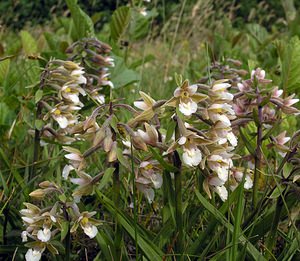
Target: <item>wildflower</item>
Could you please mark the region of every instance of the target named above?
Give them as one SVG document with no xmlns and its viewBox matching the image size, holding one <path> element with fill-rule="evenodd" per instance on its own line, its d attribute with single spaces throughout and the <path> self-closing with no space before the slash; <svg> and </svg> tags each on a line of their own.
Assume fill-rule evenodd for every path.
<svg viewBox="0 0 300 261">
<path fill-rule="evenodd" d="M 141 91 L 138 93 L 141 95 L 142 99 L 142 101 L 135 101 L 134 104 L 136 107 L 142 110 L 142 112 L 133 119 L 128 122 L 129 127 L 130 126 L 132 126 L 137 122 L 144 121 L 146 122 L 150 120 L 154 117 L 155 114 L 154 109 L 153 107 L 156 102 L 155 100 L 145 93 Z"/>
<path fill-rule="evenodd" d="M 43 250 L 42 252 L 40 249 L 30 248 L 26 253 L 25 257 L 26 261 L 39 261 L 41 258 Z"/>
<path fill-rule="evenodd" d="M 222 201 L 226 201 L 228 197 L 228 192 L 225 186 L 224 185 L 225 182 L 219 178 L 217 177 L 211 177 L 208 182 L 210 186 L 212 186 L 213 191 L 215 191 L 220 197 Z"/>
<path fill-rule="evenodd" d="M 150 204 L 154 199 L 154 192 L 153 188 L 157 189 L 161 187 L 162 185 L 162 177 L 159 172 L 162 171 L 156 165 L 158 164 L 155 162 L 143 161 L 140 165 L 139 169 L 140 171 L 140 175 L 136 175 L 136 180 L 135 180 L 138 190 L 139 190 L 144 194 Z"/>
<path fill-rule="evenodd" d="M 145 131 L 138 129 L 137 131 L 140 136 L 144 141 L 145 143 L 155 147 L 157 145 L 158 139 L 158 133 L 155 127 L 152 126 L 147 123 L 145 123 L 144 126 L 146 131 Z"/>
<path fill-rule="evenodd" d="M 65 146 L 63 146 L 63 149 L 68 152 L 70 153 L 68 154 L 67 155 L 66 153 L 65 158 L 69 159 L 69 161 L 72 167 L 79 170 L 83 168 L 85 165 L 85 161 L 83 156 L 81 152 L 77 149 L 71 147 Z"/>
<path fill-rule="evenodd" d="M 42 242 L 46 242 L 50 240 L 51 236 L 51 232 L 49 228 L 45 227 L 44 228 L 43 230 L 39 230 L 37 233 L 37 238 Z"/>
<path fill-rule="evenodd" d="M 226 90 L 231 86 L 230 84 L 226 82 L 228 80 L 217 80 L 219 81 L 215 81 L 212 87 L 209 92 L 209 94 L 210 98 L 214 101 L 218 100 L 223 101 L 232 101 L 234 96 Z"/>
<path fill-rule="evenodd" d="M 187 116 L 189 116 L 197 111 L 198 107 L 197 103 L 206 99 L 207 99 L 207 95 L 197 93 L 197 88 L 199 87 L 195 84 L 190 86 L 188 80 L 185 80 L 180 87 L 177 87 L 174 92 L 174 97 L 167 101 L 165 105 L 168 106 L 178 107 L 180 112 Z"/>
<path fill-rule="evenodd" d="M 78 218 L 77 219 L 69 232 L 74 233 L 77 229 L 80 224 L 80 226 L 88 237 L 92 239 L 93 238 L 97 235 L 98 231 L 97 226 L 101 224 L 101 222 L 91 217 L 94 216 L 96 213 L 96 211 L 90 212 L 85 211 L 85 212 L 80 213 L 78 209 L 77 205 L 73 205 L 72 208 Z"/>
</svg>

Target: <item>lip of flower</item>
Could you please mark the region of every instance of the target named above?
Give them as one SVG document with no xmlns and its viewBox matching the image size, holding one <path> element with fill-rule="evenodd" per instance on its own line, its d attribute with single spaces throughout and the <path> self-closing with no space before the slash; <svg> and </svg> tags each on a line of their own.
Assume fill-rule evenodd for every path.
<svg viewBox="0 0 300 261">
<path fill-rule="evenodd" d="M 37 234 L 37 238 L 42 242 L 48 242 L 50 240 L 51 236 L 51 230 L 47 228 L 42 229 L 44 230 L 39 230 Z"/>
<path fill-rule="evenodd" d="M 183 160 L 184 163 L 189 166 L 194 167 L 199 165 L 202 159 L 202 155 L 201 151 L 196 147 L 198 146 L 192 145 L 188 145 L 190 146 L 185 146 L 183 147 L 183 151 L 184 151 L 182 156 Z"/>
<path fill-rule="evenodd" d="M 42 258 L 41 257 L 43 251 L 35 249 L 30 248 L 30 250 L 29 248 L 25 256 L 26 261 L 38 261 Z"/>
</svg>

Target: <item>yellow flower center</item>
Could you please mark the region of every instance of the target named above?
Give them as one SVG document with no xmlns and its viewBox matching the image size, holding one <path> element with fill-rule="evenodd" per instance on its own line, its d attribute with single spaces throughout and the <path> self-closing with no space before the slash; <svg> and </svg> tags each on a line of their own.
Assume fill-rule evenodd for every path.
<svg viewBox="0 0 300 261">
<path fill-rule="evenodd" d="M 69 93 L 70 91 L 71 93 L 71 88 L 67 87 L 69 88 L 66 88 L 65 92 Z"/>
<path fill-rule="evenodd" d="M 153 165 L 151 164 L 147 164 L 149 165 L 145 166 L 145 170 L 148 170 L 153 169 Z"/>
<path fill-rule="evenodd" d="M 184 97 L 189 97 L 189 93 L 187 91 L 183 91 L 181 96 Z"/>
<path fill-rule="evenodd" d="M 58 109 L 57 108 L 54 112 L 55 115 L 60 115 L 61 113 L 62 112 Z"/>
<path fill-rule="evenodd" d="M 88 218 L 87 217 L 83 217 L 85 218 L 81 218 L 83 219 L 80 221 L 82 225 L 82 226 L 86 226 L 89 222 Z"/>
</svg>

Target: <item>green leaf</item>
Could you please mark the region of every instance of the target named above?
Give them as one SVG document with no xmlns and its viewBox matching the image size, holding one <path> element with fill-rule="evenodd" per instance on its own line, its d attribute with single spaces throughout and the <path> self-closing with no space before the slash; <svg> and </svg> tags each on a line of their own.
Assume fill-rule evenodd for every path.
<svg viewBox="0 0 300 261">
<path fill-rule="evenodd" d="M 130 8 L 126 6 L 121 6 L 123 7 L 120 7 L 113 13 L 110 24 L 110 38 L 116 42 L 118 42 L 120 39 L 124 34 L 130 22 L 131 16 L 131 10 Z"/>
<path fill-rule="evenodd" d="M 9 70 L 10 64 L 10 59 L 8 59 L 0 61 L 0 84 L 2 85 L 7 76 Z"/>
<path fill-rule="evenodd" d="M 300 41 L 298 37 L 293 37 L 290 41 L 285 47 L 283 56 L 281 57 L 282 69 L 282 89 L 287 92 L 293 92 L 298 91 L 299 94 L 300 76 Z"/>
<path fill-rule="evenodd" d="M 131 69 L 128 69 L 124 61 L 121 57 L 114 56 L 115 62 L 115 66 L 111 71 L 111 81 L 113 82 L 114 86 L 115 89 L 123 87 L 132 83 L 136 82 L 140 80 L 140 76 L 138 73 Z"/>
<path fill-rule="evenodd" d="M 114 203 L 98 190 L 96 188 L 96 194 L 100 202 L 106 207 L 109 212 L 117 218 L 121 226 L 123 227 L 133 240 L 134 240 L 135 236 L 135 227 L 133 218 L 132 218 L 124 212 L 120 210 L 115 207 Z M 138 226 L 137 229 L 138 242 L 137 242 L 139 247 L 147 258 L 150 260 L 162 260 L 163 253 L 156 245 L 145 230 L 140 226 Z"/>
<path fill-rule="evenodd" d="M 94 25 L 90 17 L 81 9 L 77 3 L 77 0 L 66 0 L 67 5 L 71 13 L 72 18 L 73 20 L 76 33 L 77 37 L 73 40 L 77 40 L 86 37 L 94 37 L 95 33 L 94 32 Z"/>
<path fill-rule="evenodd" d="M 62 228 L 61 233 L 61 241 L 63 241 L 67 235 L 69 231 L 70 227 L 69 229 L 69 222 L 67 221 L 63 221 L 61 225 Z"/>
<path fill-rule="evenodd" d="M 42 130 L 42 129 L 45 124 L 45 122 L 43 120 L 37 119 L 35 121 L 35 128 L 38 130 Z"/>
<path fill-rule="evenodd" d="M 103 177 L 102 177 L 98 187 L 99 190 L 102 190 L 109 181 L 110 180 L 115 169 L 116 168 L 107 168 L 104 173 Z"/>
<path fill-rule="evenodd" d="M 40 89 L 36 91 L 38 92 L 35 93 L 35 103 L 38 103 L 41 99 L 43 96 L 43 90 Z"/>
<path fill-rule="evenodd" d="M 234 232 L 234 228 L 232 224 L 228 223 L 228 222 L 225 216 L 217 209 L 206 199 L 196 190 L 195 192 L 197 197 L 203 206 L 204 207 L 224 226 L 232 233 Z M 243 245 L 247 245 L 246 249 L 249 256 L 251 256 L 255 260 L 266 261 L 266 260 L 261 254 L 248 240 L 244 235 L 241 235 L 238 239 L 239 243 Z"/>
<path fill-rule="evenodd" d="M 32 37 L 30 33 L 27 31 L 22 30 L 20 33 L 22 45 L 24 51 L 26 55 L 30 55 L 38 53 L 38 49 L 36 40 Z"/>
</svg>

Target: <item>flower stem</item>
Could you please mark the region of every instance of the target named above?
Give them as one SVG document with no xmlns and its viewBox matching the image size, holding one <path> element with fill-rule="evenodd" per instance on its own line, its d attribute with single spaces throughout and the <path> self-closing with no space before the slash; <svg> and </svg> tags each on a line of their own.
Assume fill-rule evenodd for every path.
<svg viewBox="0 0 300 261">
<path fill-rule="evenodd" d="M 38 160 L 39 156 L 40 137 L 40 131 L 37 129 L 35 129 L 34 144 L 33 160 L 29 175 L 29 181 L 30 183 L 31 179 L 35 177 L 36 168 L 36 164 Z M 40 102 L 37 106 L 36 117 L 36 119 L 39 119 L 40 117 L 41 112 L 42 108 Z"/>
<path fill-rule="evenodd" d="M 253 200 L 252 202 L 254 210 L 257 207 L 258 201 L 258 193 L 259 179 L 261 171 L 261 167 L 262 149 L 262 124 L 263 116 L 262 114 L 261 97 L 259 93 L 257 100 L 258 106 L 258 122 L 256 123 L 257 127 L 257 142 L 255 158 L 255 165 L 254 176 L 253 195 Z"/>
<path fill-rule="evenodd" d="M 276 243 L 276 238 L 277 230 L 280 219 L 281 212 L 283 207 L 283 201 L 281 196 L 279 196 L 277 200 L 275 212 L 272 223 L 271 229 L 266 242 L 266 247 L 269 251 L 266 252 L 266 257 L 268 260 L 272 260 L 272 251 Z"/>
<path fill-rule="evenodd" d="M 119 162 L 115 162 L 113 165 L 113 166 L 115 169 L 113 175 L 113 201 L 116 208 L 119 208 L 120 204 L 120 187 L 119 168 Z M 121 243 L 122 235 L 120 226 L 118 220 L 117 216 L 115 219 L 115 239 L 114 244 L 115 242 L 116 256 L 116 260 L 121 260 Z"/>
<path fill-rule="evenodd" d="M 175 207 L 176 227 L 176 241 L 175 245 L 176 249 L 176 253 L 181 254 L 183 253 L 183 241 L 184 243 L 183 234 L 183 228 L 182 207 L 182 194 L 181 173 L 181 161 L 179 157 L 179 155 L 177 151 L 175 151 L 173 155 L 173 165 L 179 169 L 174 173 L 175 183 Z"/>
</svg>

